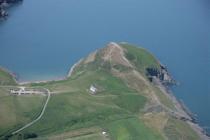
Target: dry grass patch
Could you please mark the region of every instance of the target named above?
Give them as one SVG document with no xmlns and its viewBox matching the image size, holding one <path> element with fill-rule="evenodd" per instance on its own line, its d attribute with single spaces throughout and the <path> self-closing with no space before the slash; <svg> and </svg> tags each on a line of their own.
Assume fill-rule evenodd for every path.
<svg viewBox="0 0 210 140">
<path fill-rule="evenodd" d="M 96 58 L 97 51 L 94 52 L 89 55 L 87 55 L 89 56 L 85 59 L 84 64 L 90 63 L 95 61 L 95 56 Z"/>
<path fill-rule="evenodd" d="M 168 115 L 164 112 L 159 112 L 161 113 L 147 113 L 143 115 L 144 116 L 140 118 L 145 122 L 146 125 L 150 127 L 155 129 L 157 131 L 161 133 L 162 133 L 164 128 L 167 123 L 168 119 Z"/>
</svg>

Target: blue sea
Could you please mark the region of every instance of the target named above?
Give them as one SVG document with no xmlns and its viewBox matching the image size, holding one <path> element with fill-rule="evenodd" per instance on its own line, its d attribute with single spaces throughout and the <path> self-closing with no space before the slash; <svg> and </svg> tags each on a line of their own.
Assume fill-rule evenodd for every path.
<svg viewBox="0 0 210 140">
<path fill-rule="evenodd" d="M 210 27 L 210 0 L 113 0 L 43 0 L 26 0 L 21 4 L 19 4 L 9 9 L 10 15 L 6 21 L 0 22 L 0 65 L 14 72 L 18 75 L 20 81 L 34 81 L 60 78 L 65 76 L 72 65 L 80 59 L 96 49 L 103 47 L 108 43 L 112 41 L 119 42 L 129 42 L 146 48 L 156 55 L 162 63 L 166 64 L 173 77 L 181 84 L 172 88 L 175 95 L 178 99 L 183 100 L 193 113 L 198 115 L 199 124 L 209 130 L 210 124 Z"/>
</svg>

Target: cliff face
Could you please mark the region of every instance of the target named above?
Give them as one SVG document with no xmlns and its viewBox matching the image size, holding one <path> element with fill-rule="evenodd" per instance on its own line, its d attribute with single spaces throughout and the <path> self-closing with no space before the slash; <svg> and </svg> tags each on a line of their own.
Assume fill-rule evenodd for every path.
<svg viewBox="0 0 210 140">
<path fill-rule="evenodd" d="M 142 48 L 136 50 L 135 53 L 134 54 L 131 50 L 134 48 L 135 50 L 135 47 L 126 48 L 127 45 L 125 44 L 119 44 L 112 42 L 111 43 L 110 42 L 104 50 L 103 48 L 103 54 L 102 56 L 105 61 L 108 61 L 117 64 L 123 65 L 123 66 L 132 68 L 136 67 L 138 71 L 146 75 L 148 79 L 152 82 L 156 79 L 160 80 L 164 85 L 171 85 L 176 83 L 168 71 L 166 66 L 162 65 L 158 60 L 157 62 L 155 57 L 144 49 Z M 138 55 L 136 52 L 138 52 L 140 49 L 142 54 Z M 130 48 L 130 52 L 129 50 Z"/>
<path fill-rule="evenodd" d="M 161 84 L 168 85 L 173 85 L 177 83 L 175 81 L 169 73 L 166 67 L 167 66 L 165 66 L 161 64 L 160 65 L 160 69 L 152 68 L 149 67 L 145 70 L 147 70 L 147 75 L 149 79 L 151 82 L 155 81 L 155 79 L 157 79 L 161 81 L 163 83 Z"/>
</svg>

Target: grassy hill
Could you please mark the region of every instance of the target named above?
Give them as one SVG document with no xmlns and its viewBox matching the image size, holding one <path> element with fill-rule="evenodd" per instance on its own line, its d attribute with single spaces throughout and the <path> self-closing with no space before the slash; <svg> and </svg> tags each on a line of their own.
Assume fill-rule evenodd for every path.
<svg viewBox="0 0 210 140">
<path fill-rule="evenodd" d="M 140 70 L 138 71 L 146 73 L 146 68 L 153 68 L 160 69 L 160 67 L 159 63 L 155 57 L 149 52 L 143 48 L 137 47 L 134 45 L 123 43 L 121 43 L 120 46 L 124 48 L 125 48 L 126 52 L 125 50 L 125 55 L 128 60 L 134 65 L 136 66 L 137 70 Z"/>
<path fill-rule="evenodd" d="M 0 69 L 0 85 L 16 85 L 16 82 L 13 76 L 5 70 L 1 68 Z"/>
<path fill-rule="evenodd" d="M 4 92 L 4 89 L 0 88 L 0 132 L 0 137 L 8 134 L 17 128 L 18 128 L 31 121 L 32 120 L 39 114 L 42 107 L 43 101 L 44 103 L 44 98 L 40 96 L 21 97 L 13 96 L 8 95 L 8 91 Z"/>
<path fill-rule="evenodd" d="M 25 86 L 36 88 L 48 88 L 52 93 L 52 95 L 44 115 L 39 121 L 12 138 L 13 139 L 21 139 L 26 138 L 31 134 L 35 134 L 38 136 L 36 140 L 57 139 L 74 140 L 118 140 L 162 140 L 166 139 L 179 140 L 180 138 L 184 138 L 184 140 L 199 140 L 199 138 L 195 132 L 191 129 L 187 123 L 175 118 L 171 115 L 170 110 L 176 112 L 177 110 L 171 100 L 155 85 L 148 80 L 146 76 L 146 68 L 151 67 L 160 69 L 160 65 L 153 55 L 144 49 L 135 47 L 135 46 L 123 43 L 123 44 L 110 43 L 106 47 L 91 54 L 80 62 L 75 68 L 71 76 L 65 80 L 59 81 L 55 81 L 44 83 L 34 83 Z M 30 97 L 31 100 L 36 100 L 36 103 L 27 99 L 27 103 L 22 103 L 27 105 L 27 108 L 30 113 L 38 112 L 39 105 L 42 104 L 40 97 Z M 90 85 L 94 85 L 97 89 L 97 91 L 94 95 L 90 90 Z M 1 118 L 6 115 L 11 116 L 11 112 L 5 114 L 7 108 L 0 114 L 3 114 Z M 22 110 L 15 105 L 11 110 Z M 26 97 L 17 97 L 24 101 Z M 5 126 L 9 123 L 4 123 L 1 127 Z M 27 116 L 34 116 L 28 114 L 22 113 Z M 107 134 L 102 134 L 103 130 Z M 16 127 L 9 126 L 11 129 Z M 7 97 L 10 98 L 17 98 L 15 97 Z"/>
</svg>

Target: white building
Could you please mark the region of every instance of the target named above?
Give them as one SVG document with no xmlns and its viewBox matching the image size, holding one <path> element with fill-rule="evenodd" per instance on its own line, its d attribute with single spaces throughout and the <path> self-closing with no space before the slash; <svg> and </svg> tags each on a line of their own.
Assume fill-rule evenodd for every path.
<svg viewBox="0 0 210 140">
<path fill-rule="evenodd" d="M 24 87 L 19 87 L 19 89 L 11 89 L 10 92 L 11 94 L 16 95 L 21 95 L 34 94 L 44 94 L 44 92 L 40 91 L 36 91 L 27 89 Z"/>
<path fill-rule="evenodd" d="M 11 94 L 19 95 L 24 94 L 26 94 L 25 87 L 19 87 L 19 89 L 17 90 L 12 89 L 10 92 L 11 92 Z"/>
<path fill-rule="evenodd" d="M 97 88 L 92 85 L 90 87 L 90 91 L 94 94 L 97 92 Z"/>
</svg>

